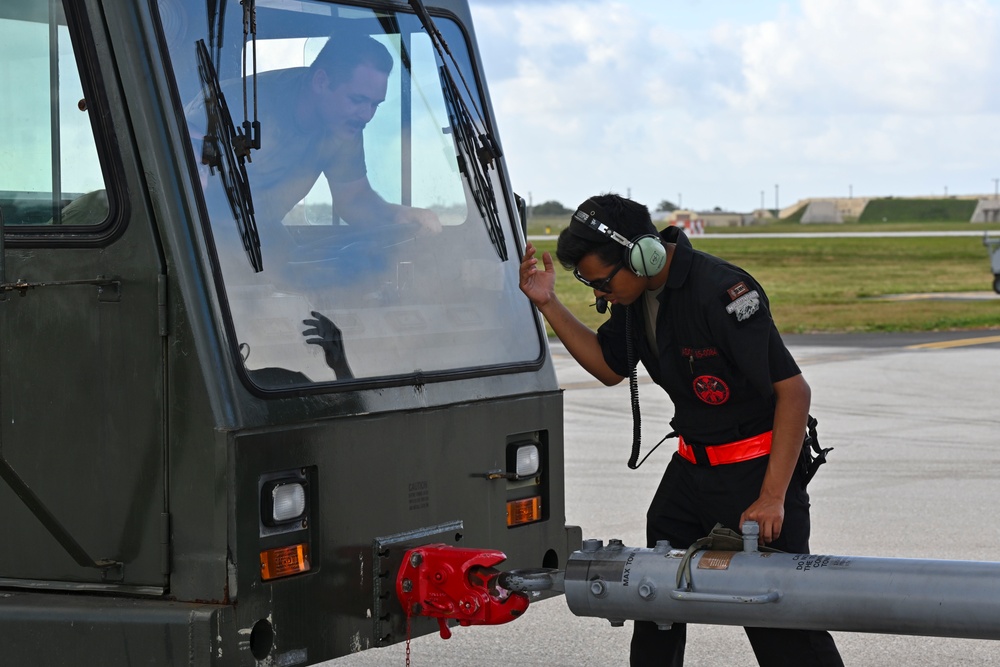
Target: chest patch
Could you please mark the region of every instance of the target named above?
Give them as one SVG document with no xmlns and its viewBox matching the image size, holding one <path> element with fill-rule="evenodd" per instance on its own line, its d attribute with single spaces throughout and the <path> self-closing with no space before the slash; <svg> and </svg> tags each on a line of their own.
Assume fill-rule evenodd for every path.
<svg viewBox="0 0 1000 667">
<path fill-rule="evenodd" d="M 703 375 L 696 378 L 693 383 L 693 390 L 696 396 L 702 401 L 711 405 L 719 405 L 723 404 L 729 400 L 730 392 L 728 385 L 721 379 L 715 376 L 707 375 Z"/>
<path fill-rule="evenodd" d="M 754 290 L 744 293 L 726 306 L 726 312 L 736 317 L 737 322 L 744 322 L 760 310 L 760 297 L 758 291 Z M 736 288 L 730 288 L 730 293 Z"/>
</svg>

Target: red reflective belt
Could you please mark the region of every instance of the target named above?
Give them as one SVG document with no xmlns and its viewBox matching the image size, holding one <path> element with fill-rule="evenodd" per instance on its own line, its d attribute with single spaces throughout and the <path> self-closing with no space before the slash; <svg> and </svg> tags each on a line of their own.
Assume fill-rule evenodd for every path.
<svg viewBox="0 0 1000 667">
<path fill-rule="evenodd" d="M 769 431 L 756 436 L 727 444 L 703 447 L 709 465 L 713 466 L 740 462 L 757 458 L 769 454 L 771 450 L 772 432 Z M 688 444 L 681 435 L 679 439 L 678 453 L 684 458 L 694 464 L 698 463 L 694 447 Z"/>
</svg>

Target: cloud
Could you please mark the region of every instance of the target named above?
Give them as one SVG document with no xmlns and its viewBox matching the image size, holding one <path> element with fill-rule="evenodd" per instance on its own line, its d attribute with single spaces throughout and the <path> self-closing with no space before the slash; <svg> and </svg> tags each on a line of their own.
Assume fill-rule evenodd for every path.
<svg viewBox="0 0 1000 667">
<path fill-rule="evenodd" d="M 480 10 L 476 15 L 489 17 L 485 23 L 490 34 L 479 37 L 491 49 L 504 53 L 496 60 L 509 62 L 513 65 L 499 76 L 524 97 L 519 103 L 531 105 L 531 110 L 558 113 L 620 108 L 631 94 L 627 85 L 643 52 L 632 46 L 631 35 L 643 29 L 638 19 L 621 4 L 567 5 L 563 3 L 546 3 L 541 6 L 516 5 L 512 8 Z"/>
<path fill-rule="evenodd" d="M 599 190 L 635 191 L 634 196 L 652 204 L 684 193 L 684 203 L 746 210 L 760 204 L 760 192 L 783 182 L 785 204 L 797 197 L 837 195 L 853 184 L 855 193 L 904 195 L 938 191 L 950 182 L 957 193 L 963 178 L 986 191 L 995 173 L 981 174 L 985 155 L 999 151 L 996 81 L 1000 76 L 1000 20 L 995 2 L 980 0 L 808 0 L 782 5 L 767 18 L 741 23 L 723 20 L 704 30 L 686 31 L 666 21 L 659 5 L 613 1 L 578 3 L 501 3 L 478 0 L 475 12 L 477 30 L 515 188 L 572 204 Z"/>
<path fill-rule="evenodd" d="M 487 7 L 493 6 L 497 7 L 506 8 L 517 5 L 526 5 L 533 6 L 559 4 L 566 4 L 566 0 L 470 0 L 470 4 L 474 7 L 478 6 Z M 603 0 L 577 0 L 576 5 L 601 2 Z"/>
<path fill-rule="evenodd" d="M 786 13 L 762 24 L 719 30 L 716 40 L 737 44 L 743 66 L 740 86 L 720 85 L 719 92 L 730 106 L 752 111 L 785 112 L 789 111 L 882 112 L 941 114 L 952 113 L 944 99 L 961 99 L 965 110 L 982 110 L 989 102 L 990 83 L 997 77 L 997 9 L 983 0 L 905 0 L 804 0 L 797 14 Z"/>
</svg>

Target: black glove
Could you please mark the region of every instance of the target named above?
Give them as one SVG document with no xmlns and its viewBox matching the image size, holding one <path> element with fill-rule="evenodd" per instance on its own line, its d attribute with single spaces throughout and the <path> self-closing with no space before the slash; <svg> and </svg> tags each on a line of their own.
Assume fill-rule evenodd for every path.
<svg viewBox="0 0 1000 667">
<path fill-rule="evenodd" d="M 354 376 L 348 364 L 341 331 L 331 320 L 316 311 L 311 311 L 312 316 L 317 319 L 303 319 L 303 324 L 312 328 L 302 331 L 303 336 L 313 336 L 307 339 L 306 343 L 320 345 L 324 350 L 326 362 L 334 372 L 338 380 L 343 379 L 352 379 Z"/>
</svg>

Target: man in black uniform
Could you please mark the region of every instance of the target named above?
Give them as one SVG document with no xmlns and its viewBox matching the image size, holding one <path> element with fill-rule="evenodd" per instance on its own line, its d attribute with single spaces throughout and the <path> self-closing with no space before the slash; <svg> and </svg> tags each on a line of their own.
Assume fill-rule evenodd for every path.
<svg viewBox="0 0 1000 667">
<path fill-rule="evenodd" d="M 520 268 L 520 286 L 577 361 L 596 378 L 610 387 L 628 376 L 637 356 L 655 382 L 667 392 L 676 408 L 671 424 L 680 436 L 679 449 L 670 462 L 647 512 L 647 547 L 666 539 L 675 548 L 684 548 L 708 534 L 717 522 L 737 530 L 745 520 L 758 521 L 762 542 L 779 550 L 808 554 L 809 499 L 805 489 L 801 456 L 811 392 L 773 323 L 764 290 L 748 273 L 718 258 L 693 249 L 685 234 L 673 226 L 658 235 L 645 206 L 616 195 L 604 195 L 585 200 L 559 238 L 556 253 L 560 263 L 611 305 L 611 318 L 595 333 L 571 314 L 554 293 L 555 276 L 552 258 L 545 252 L 541 270 L 530 242 Z M 827 632 L 745 628 L 760 665 L 798 667 L 844 665 L 832 638 Z M 662 631 L 652 622 L 635 622 L 630 665 L 682 665 L 686 632 L 684 623 Z"/>
</svg>

